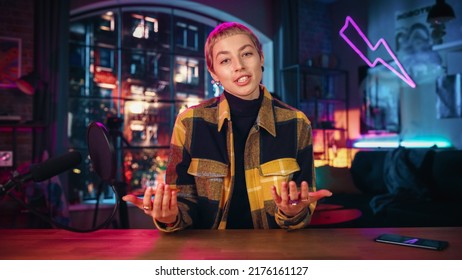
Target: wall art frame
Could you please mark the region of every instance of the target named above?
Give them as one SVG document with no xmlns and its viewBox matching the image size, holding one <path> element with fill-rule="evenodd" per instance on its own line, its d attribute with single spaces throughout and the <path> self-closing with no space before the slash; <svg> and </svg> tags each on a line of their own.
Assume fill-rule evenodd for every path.
<svg viewBox="0 0 462 280">
<path fill-rule="evenodd" d="M 22 55 L 22 41 L 20 38 L 4 37 L 0 37 L 0 88 L 11 88 L 16 87 L 16 80 L 21 77 Z"/>
</svg>

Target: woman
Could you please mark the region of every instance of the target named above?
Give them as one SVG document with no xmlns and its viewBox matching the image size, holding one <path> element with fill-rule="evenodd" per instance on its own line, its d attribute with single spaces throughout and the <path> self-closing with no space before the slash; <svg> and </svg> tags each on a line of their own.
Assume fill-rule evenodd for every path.
<svg viewBox="0 0 462 280">
<path fill-rule="evenodd" d="M 309 186 L 315 191 L 315 176 L 313 159 L 311 125 L 306 116 L 301 112 L 272 97 L 261 83 L 264 61 L 261 44 L 253 32 L 242 24 L 228 22 L 219 25 L 208 36 L 205 46 L 205 56 L 208 69 L 215 82 L 223 85 L 224 93 L 189 109 L 178 115 L 172 135 L 170 156 L 166 176 L 166 184 L 159 184 L 156 190 L 148 187 L 142 200 L 130 194 L 122 198 L 137 206 L 153 218 L 154 223 L 159 230 L 169 232 L 180 230 L 190 227 L 216 229 L 247 228 L 267 229 L 272 228 L 296 229 L 307 227 L 318 199 L 332 194 L 325 190 L 309 192 Z"/>
</svg>

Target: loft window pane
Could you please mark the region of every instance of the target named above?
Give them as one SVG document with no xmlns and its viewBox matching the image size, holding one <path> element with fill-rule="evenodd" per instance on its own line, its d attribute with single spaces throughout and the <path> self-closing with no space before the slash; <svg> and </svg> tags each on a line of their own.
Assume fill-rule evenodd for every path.
<svg viewBox="0 0 462 280">
<path fill-rule="evenodd" d="M 198 59 L 191 58 L 178 56 L 175 59 L 175 77 L 174 75 L 175 82 L 180 83 L 194 85 L 199 85 L 199 63 Z"/>
<path fill-rule="evenodd" d="M 115 46 L 117 41 L 116 22 L 116 12 L 111 10 L 112 11 L 107 11 L 100 14 L 89 19 L 88 20 L 88 26 L 93 30 L 94 40 L 91 44 L 95 44 L 100 43 L 107 44 Z"/>
<path fill-rule="evenodd" d="M 190 25 L 188 27 L 188 31 L 187 42 L 186 46 L 191 49 L 196 50 L 198 49 L 198 29 L 196 26 Z"/>
<path fill-rule="evenodd" d="M 74 22 L 70 23 L 70 34 L 69 32 L 70 40 L 71 42 L 85 44 L 86 40 L 86 34 L 87 32 L 85 22 L 79 21 L 78 22 Z"/>
<path fill-rule="evenodd" d="M 151 37 L 155 36 L 158 31 L 158 21 L 156 18 L 148 17 L 142 15 L 136 14 L 132 14 L 131 29 L 131 33 L 133 37 L 140 39 L 148 39 Z"/>
<path fill-rule="evenodd" d="M 131 193 L 138 193 L 141 195 L 147 187 L 155 187 L 157 184 L 165 182 L 165 174 L 168 157 L 168 149 L 125 149 L 124 152 L 124 169 L 125 179 L 128 186 L 128 191 Z"/>
<path fill-rule="evenodd" d="M 125 102 L 125 110 L 124 136 L 132 146 L 168 146 L 170 141 L 170 126 L 172 107 L 172 103 L 148 102 L 141 100 L 131 100 Z"/>
<path fill-rule="evenodd" d="M 105 123 L 108 115 L 117 115 L 117 100 L 96 98 L 84 98 L 78 97 L 76 98 L 70 98 L 68 117 L 69 124 L 68 129 L 68 135 L 70 142 L 73 147 L 86 147 L 85 138 L 87 126 L 94 121 Z"/>
<path fill-rule="evenodd" d="M 160 50 L 168 50 L 170 47 L 169 38 L 170 30 L 169 16 L 161 12 L 153 12 L 137 11 L 125 11 L 123 14 L 123 31 L 122 46 L 125 48 L 147 49 Z"/>
<path fill-rule="evenodd" d="M 198 40 L 199 36 L 198 31 L 198 27 L 194 25 L 185 23 L 183 22 L 177 22 L 176 25 L 176 45 L 179 47 L 196 51 L 198 50 Z"/>
<path fill-rule="evenodd" d="M 128 76 L 134 79 L 143 79 L 145 76 L 145 56 L 144 52 L 140 51 L 130 51 L 132 52 L 128 52 L 127 56 L 129 60 L 128 63 L 128 67 L 127 72 Z"/>
<path fill-rule="evenodd" d="M 90 74 L 93 73 L 93 81 L 97 87 L 108 89 L 116 89 L 117 85 L 116 58 L 116 54 L 115 49 L 106 47 L 96 47 L 92 53 L 91 51 L 92 63 L 90 66 Z"/>
<path fill-rule="evenodd" d="M 153 51 L 131 50 L 124 50 L 123 54 L 122 77 L 122 96 L 126 98 L 132 98 L 152 100 L 170 100 L 170 90 L 169 86 L 170 82 L 170 56 L 163 53 Z"/>
<path fill-rule="evenodd" d="M 175 59 L 174 71 L 175 93 L 175 98 L 178 100 L 194 99 L 195 98 L 202 100 L 206 97 L 206 91 L 204 79 L 206 71 L 205 68 L 205 63 L 204 59 L 195 57 L 181 56 L 176 56 Z"/>
</svg>

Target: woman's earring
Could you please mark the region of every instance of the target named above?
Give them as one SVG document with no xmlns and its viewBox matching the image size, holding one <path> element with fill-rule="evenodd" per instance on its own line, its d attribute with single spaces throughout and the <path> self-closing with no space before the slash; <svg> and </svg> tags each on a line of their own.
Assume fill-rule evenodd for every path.
<svg viewBox="0 0 462 280">
<path fill-rule="evenodd" d="M 218 81 L 213 80 L 211 81 L 214 94 L 215 97 L 219 96 L 221 91 L 222 86 L 220 82 Z"/>
<path fill-rule="evenodd" d="M 217 87 L 221 87 L 222 86 L 220 82 L 221 81 L 217 81 L 213 80 L 211 81 L 212 85 L 216 85 Z"/>
<path fill-rule="evenodd" d="M 264 71 L 264 66 L 261 66 L 261 69 L 263 73 Z"/>
</svg>

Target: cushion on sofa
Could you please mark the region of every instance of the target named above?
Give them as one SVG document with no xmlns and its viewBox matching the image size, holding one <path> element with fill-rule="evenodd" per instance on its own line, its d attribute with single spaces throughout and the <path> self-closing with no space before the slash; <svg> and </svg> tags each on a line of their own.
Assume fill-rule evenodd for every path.
<svg viewBox="0 0 462 280">
<path fill-rule="evenodd" d="M 433 163 L 433 182 L 432 191 L 436 200 L 462 201 L 462 150 L 442 150 L 435 153 Z"/>
<path fill-rule="evenodd" d="M 359 209 L 362 213 L 361 217 L 339 226 L 353 227 L 440 226 L 462 226 L 462 168 L 462 150 L 442 149 L 433 148 L 427 149 L 416 148 L 408 149 L 401 149 L 385 150 L 360 151 L 355 154 L 350 170 L 352 179 L 360 193 L 348 193 L 343 189 L 339 189 L 339 193 L 333 192 L 333 196 L 320 200 L 321 204 L 341 205 L 343 209 Z M 329 183 L 329 180 L 335 180 L 337 170 L 332 170 L 325 167 L 317 170 L 320 187 L 331 185 L 335 187 L 340 187 L 333 183 Z M 372 204 L 372 200 L 376 202 L 376 207 L 380 202 L 383 211 L 376 211 Z M 323 176 L 330 176 L 335 178 L 324 179 Z M 386 166 L 385 164 L 391 161 L 392 165 Z M 387 186 L 386 181 L 394 185 Z M 397 176 L 399 180 L 391 180 Z M 396 164 L 398 160 L 402 162 Z M 390 156 L 395 155 L 394 159 Z"/>
<path fill-rule="evenodd" d="M 427 158 L 431 158 L 433 154 L 433 149 L 408 149 L 403 146 L 388 152 L 384 162 L 384 180 L 388 190 L 388 193 L 404 196 L 415 199 L 429 198 L 429 182 L 424 180 L 423 174 L 427 174 L 431 172 L 431 165 L 424 166 Z"/>
<path fill-rule="evenodd" d="M 354 183 L 356 187 L 364 193 L 373 195 L 382 194 L 387 192 L 387 188 L 384 182 L 383 174 L 384 172 L 384 160 L 386 156 L 388 151 L 360 151 L 356 153 L 351 166 L 350 170 L 352 177 Z"/>
<path fill-rule="evenodd" d="M 316 181 L 317 189 L 329 189 L 332 193 L 337 194 L 347 193 L 348 194 L 357 194 L 362 192 L 355 186 L 349 168 L 340 168 L 334 167 L 327 165 L 316 167 Z"/>
<path fill-rule="evenodd" d="M 427 161 L 433 157 L 434 149 L 408 149 L 404 147 L 399 147 L 388 152 L 384 160 L 384 181 L 387 188 L 387 193 L 374 196 L 370 203 L 375 214 L 382 211 L 395 201 L 405 201 L 409 200 L 426 201 L 430 201 L 430 184 L 423 179 L 422 173 L 430 173 L 431 166 Z"/>
</svg>

